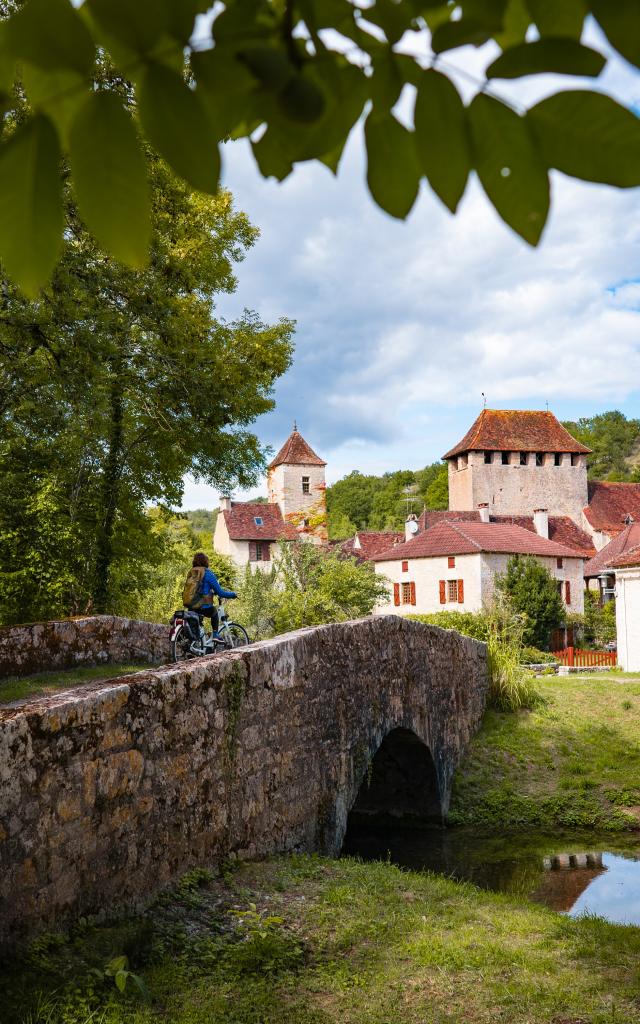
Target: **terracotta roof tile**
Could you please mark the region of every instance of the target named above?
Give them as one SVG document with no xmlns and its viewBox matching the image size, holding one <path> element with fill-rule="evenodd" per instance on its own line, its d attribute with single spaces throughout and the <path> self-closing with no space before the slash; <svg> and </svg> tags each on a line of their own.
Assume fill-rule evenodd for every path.
<svg viewBox="0 0 640 1024">
<path fill-rule="evenodd" d="M 583 510 L 588 521 L 594 530 L 612 534 L 620 533 L 625 528 L 625 519 L 629 514 L 636 520 L 640 520 L 640 484 L 636 483 L 601 481 L 588 481 L 588 506 Z"/>
<path fill-rule="evenodd" d="M 640 544 L 634 548 L 629 550 L 611 563 L 611 568 L 617 568 L 634 567 L 640 565 Z"/>
<path fill-rule="evenodd" d="M 549 540 L 554 541 L 576 551 L 585 558 L 591 558 L 595 553 L 595 548 L 589 535 L 575 524 L 569 516 L 549 516 Z M 424 510 L 418 519 L 419 526 L 423 530 L 428 529 L 440 522 L 480 522 L 480 515 L 478 511 L 440 511 Z M 517 516 L 491 515 L 491 523 L 513 524 L 535 533 L 535 528 L 533 516 Z"/>
<path fill-rule="evenodd" d="M 628 525 L 592 558 L 585 565 L 584 573 L 585 577 L 594 577 L 612 567 L 621 556 L 640 545 L 640 522 L 635 522 Z"/>
<path fill-rule="evenodd" d="M 269 465 L 267 469 L 272 469 L 281 464 L 300 465 L 316 465 L 323 466 L 327 463 L 319 457 L 311 448 L 298 431 L 294 429 L 278 453 Z"/>
<path fill-rule="evenodd" d="M 591 450 L 573 438 L 552 413 L 547 411 L 494 410 L 484 409 L 461 441 L 443 456 L 444 460 L 464 452 L 479 450 L 525 451 L 587 453 Z"/>
<path fill-rule="evenodd" d="M 404 533 L 388 531 L 358 531 L 355 536 L 341 543 L 340 548 L 343 554 L 355 557 L 360 562 L 371 560 L 373 556 L 392 547 L 396 544 L 404 541 Z M 356 537 L 360 543 L 359 547 L 355 547 Z"/>
<path fill-rule="evenodd" d="M 221 511 L 231 540 L 260 540 L 273 541 L 282 539 L 295 540 L 298 536 L 297 532 L 292 525 L 284 521 L 279 505 L 271 503 L 232 502 L 231 510 Z M 261 526 L 256 523 L 256 518 L 262 520 Z"/>
<path fill-rule="evenodd" d="M 565 546 L 541 537 L 527 529 L 513 524 L 448 521 L 434 526 L 406 542 L 375 556 L 373 561 L 382 561 L 483 552 L 581 558 L 580 553 Z"/>
</svg>

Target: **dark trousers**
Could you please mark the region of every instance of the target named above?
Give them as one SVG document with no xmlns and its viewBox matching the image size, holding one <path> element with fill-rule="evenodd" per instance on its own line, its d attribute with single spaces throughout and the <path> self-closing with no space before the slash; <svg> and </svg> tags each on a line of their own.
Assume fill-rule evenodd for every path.
<svg viewBox="0 0 640 1024">
<path fill-rule="evenodd" d="M 213 632 L 217 632 L 219 620 L 217 606 L 211 606 L 199 609 L 198 610 L 199 614 L 204 618 L 210 618 Z"/>
</svg>

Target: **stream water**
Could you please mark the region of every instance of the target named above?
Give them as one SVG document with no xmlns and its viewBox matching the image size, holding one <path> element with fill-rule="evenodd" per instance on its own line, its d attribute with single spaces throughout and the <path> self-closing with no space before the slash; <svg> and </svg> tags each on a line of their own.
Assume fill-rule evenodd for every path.
<svg viewBox="0 0 640 1024">
<path fill-rule="evenodd" d="M 640 835 L 580 832 L 486 834 L 471 829 L 401 829 L 350 823 L 343 849 L 344 854 L 359 856 L 366 860 L 388 859 L 397 865 L 415 870 L 428 870 L 462 880 L 470 881 L 483 888 L 517 894 L 572 916 L 588 913 L 598 915 L 612 922 L 640 925 Z"/>
</svg>

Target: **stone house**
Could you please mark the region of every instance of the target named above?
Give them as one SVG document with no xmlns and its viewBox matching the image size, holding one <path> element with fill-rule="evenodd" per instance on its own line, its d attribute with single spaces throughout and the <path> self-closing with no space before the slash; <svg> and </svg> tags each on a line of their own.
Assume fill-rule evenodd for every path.
<svg viewBox="0 0 640 1024">
<path fill-rule="evenodd" d="M 636 546 L 612 561 L 610 566 L 615 573 L 616 621 L 618 664 L 626 671 L 640 671 L 640 546 Z"/>
<path fill-rule="evenodd" d="M 568 612 L 583 612 L 583 556 L 574 549 L 549 539 L 545 534 L 545 522 L 539 518 L 541 532 L 533 532 L 521 526 L 505 523 L 443 520 L 404 542 L 374 556 L 375 570 L 391 582 L 390 599 L 375 610 L 381 614 L 393 611 L 400 614 L 419 613 L 426 614 L 444 610 L 477 612 L 490 602 L 495 592 L 495 578 L 506 571 L 508 559 L 514 555 L 532 555 L 553 575 Z"/>
<path fill-rule="evenodd" d="M 313 451 L 294 425 L 294 429 L 268 467 L 268 502 L 233 502 L 229 496 L 222 497 L 213 539 L 214 550 L 229 556 L 240 566 L 250 564 L 257 569 L 270 569 L 279 541 L 303 540 L 318 544 L 326 543 L 328 539 L 326 507 L 325 462 Z"/>
</svg>

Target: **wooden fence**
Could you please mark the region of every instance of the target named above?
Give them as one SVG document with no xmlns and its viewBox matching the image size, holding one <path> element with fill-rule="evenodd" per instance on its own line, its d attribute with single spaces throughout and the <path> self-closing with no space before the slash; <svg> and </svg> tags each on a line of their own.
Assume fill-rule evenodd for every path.
<svg viewBox="0 0 640 1024">
<path fill-rule="evenodd" d="M 582 650 L 571 646 L 561 650 L 553 652 L 562 665 L 573 667 L 584 667 L 615 666 L 617 663 L 617 653 L 613 651 Z"/>
</svg>

